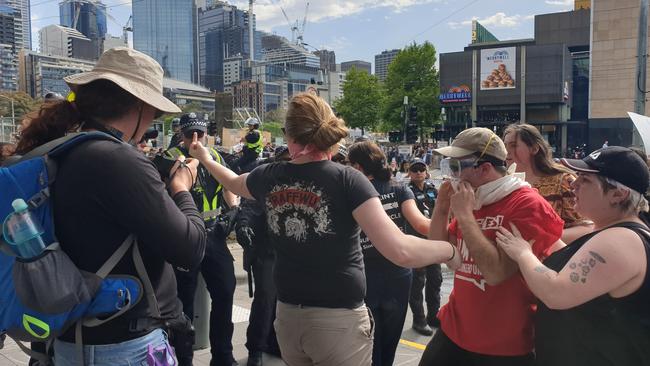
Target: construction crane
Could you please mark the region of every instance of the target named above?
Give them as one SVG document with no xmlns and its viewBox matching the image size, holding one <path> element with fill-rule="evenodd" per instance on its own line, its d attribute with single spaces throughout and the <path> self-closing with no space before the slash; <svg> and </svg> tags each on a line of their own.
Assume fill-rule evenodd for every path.
<svg viewBox="0 0 650 366">
<path fill-rule="evenodd" d="M 128 45 L 128 32 L 133 32 L 132 19 L 132 15 L 130 15 L 128 20 L 126 24 L 123 27 L 123 38 L 125 45 Z"/>
<path fill-rule="evenodd" d="M 306 26 L 309 6 L 309 2 L 307 2 L 306 5 L 304 18 L 303 18 L 301 23 L 299 19 L 292 23 L 285 10 L 280 6 L 280 8 L 291 30 L 292 34 L 292 43 L 299 45 L 301 45 L 304 43 L 303 40 L 304 31 Z"/>
<path fill-rule="evenodd" d="M 130 31 L 132 32 L 132 16 L 130 16 L 128 21 L 126 25 L 122 26 L 113 16 L 109 14 L 105 7 L 105 4 L 98 0 L 73 0 L 75 7 L 75 12 L 73 20 L 72 28 L 76 29 L 78 22 L 80 14 L 82 4 L 87 4 L 94 5 L 94 9 L 96 9 L 104 13 L 107 19 L 122 27 L 123 31 L 124 43 L 128 45 L 128 36 L 127 32 Z"/>
</svg>

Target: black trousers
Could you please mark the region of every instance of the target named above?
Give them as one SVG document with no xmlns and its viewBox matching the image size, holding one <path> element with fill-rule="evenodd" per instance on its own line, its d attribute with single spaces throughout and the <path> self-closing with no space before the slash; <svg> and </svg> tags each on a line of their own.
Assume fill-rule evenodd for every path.
<svg viewBox="0 0 650 366">
<path fill-rule="evenodd" d="M 475 353 L 462 349 L 446 336 L 442 330 L 438 330 L 427 346 L 420 361 L 419 366 L 534 366 L 534 356 L 532 353 L 521 356 L 498 356 L 486 355 Z"/>
<path fill-rule="evenodd" d="M 372 314 L 375 324 L 372 360 L 372 366 L 388 366 L 393 365 L 395 355 L 403 329 L 407 311 L 411 276 L 411 272 L 400 274 L 386 274 L 371 270 L 366 270 L 367 288 L 366 303 Z"/>
<path fill-rule="evenodd" d="M 441 268 L 440 264 L 434 264 L 422 268 L 414 269 L 409 302 L 410 307 L 413 314 L 413 319 L 414 323 L 422 323 L 426 320 L 435 319 L 440 307 L 440 290 L 443 278 L 442 277 Z M 427 307 L 426 319 L 423 304 L 423 288 L 425 291 L 425 299 Z"/>
<path fill-rule="evenodd" d="M 232 338 L 234 329 L 232 321 L 232 312 L 234 292 L 236 287 L 236 280 L 234 272 L 233 258 L 226 245 L 224 235 L 217 230 L 208 233 L 205 256 L 199 268 L 188 272 L 176 270 L 176 275 L 178 290 L 178 296 L 183 304 L 183 311 L 190 319 L 194 320 L 194 297 L 196 291 L 199 271 L 203 275 L 211 300 L 210 327 L 209 335 L 212 359 L 211 364 L 220 365 L 230 365 L 233 358 Z M 192 365 L 192 351 L 182 348 L 176 350 L 180 366 Z"/>
<path fill-rule="evenodd" d="M 273 268 L 275 261 L 275 256 L 272 252 L 268 253 L 254 254 L 255 258 L 252 262 L 252 272 L 254 283 L 254 294 L 247 331 L 247 337 L 246 348 L 251 352 L 266 352 L 279 355 L 279 348 L 273 324 L 275 317 L 277 294 L 273 278 Z"/>
</svg>

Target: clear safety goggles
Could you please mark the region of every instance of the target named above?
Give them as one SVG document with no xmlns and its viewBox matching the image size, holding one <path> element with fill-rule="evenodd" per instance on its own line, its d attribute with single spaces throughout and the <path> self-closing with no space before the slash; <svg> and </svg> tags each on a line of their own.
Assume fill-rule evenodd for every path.
<svg viewBox="0 0 650 366">
<path fill-rule="evenodd" d="M 463 160 L 452 158 L 446 158 L 441 161 L 440 165 L 441 175 L 445 178 L 459 178 L 460 172 L 464 169 L 475 166 L 477 162 L 476 158 L 465 159 Z"/>
</svg>

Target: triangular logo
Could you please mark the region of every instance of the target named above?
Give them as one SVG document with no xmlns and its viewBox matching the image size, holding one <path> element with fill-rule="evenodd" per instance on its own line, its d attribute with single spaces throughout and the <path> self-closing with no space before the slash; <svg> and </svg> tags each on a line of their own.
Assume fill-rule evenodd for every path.
<svg viewBox="0 0 650 366">
<path fill-rule="evenodd" d="M 601 153 L 602 152 L 594 152 L 589 155 L 593 160 L 597 160 Z"/>
</svg>

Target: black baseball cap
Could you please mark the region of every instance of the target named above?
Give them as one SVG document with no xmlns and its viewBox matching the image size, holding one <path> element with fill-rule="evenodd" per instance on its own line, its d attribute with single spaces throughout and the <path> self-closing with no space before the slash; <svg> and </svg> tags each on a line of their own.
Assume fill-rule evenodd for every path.
<svg viewBox="0 0 650 366">
<path fill-rule="evenodd" d="M 410 167 L 412 167 L 419 164 L 423 165 L 426 169 L 427 166 L 425 162 L 421 159 L 419 158 L 415 158 L 410 161 Z"/>
<path fill-rule="evenodd" d="M 190 113 L 188 114 L 183 114 L 180 118 L 180 128 L 183 133 L 189 131 L 194 131 L 207 132 L 207 122 L 199 119 L 195 113 Z"/>
<path fill-rule="evenodd" d="M 650 184 L 650 175 L 647 163 L 635 152 L 628 148 L 617 146 L 611 146 L 596 150 L 582 160 L 574 159 L 561 159 L 562 164 L 578 172 L 592 173 L 612 179 L 640 193 L 645 194 Z"/>
</svg>

